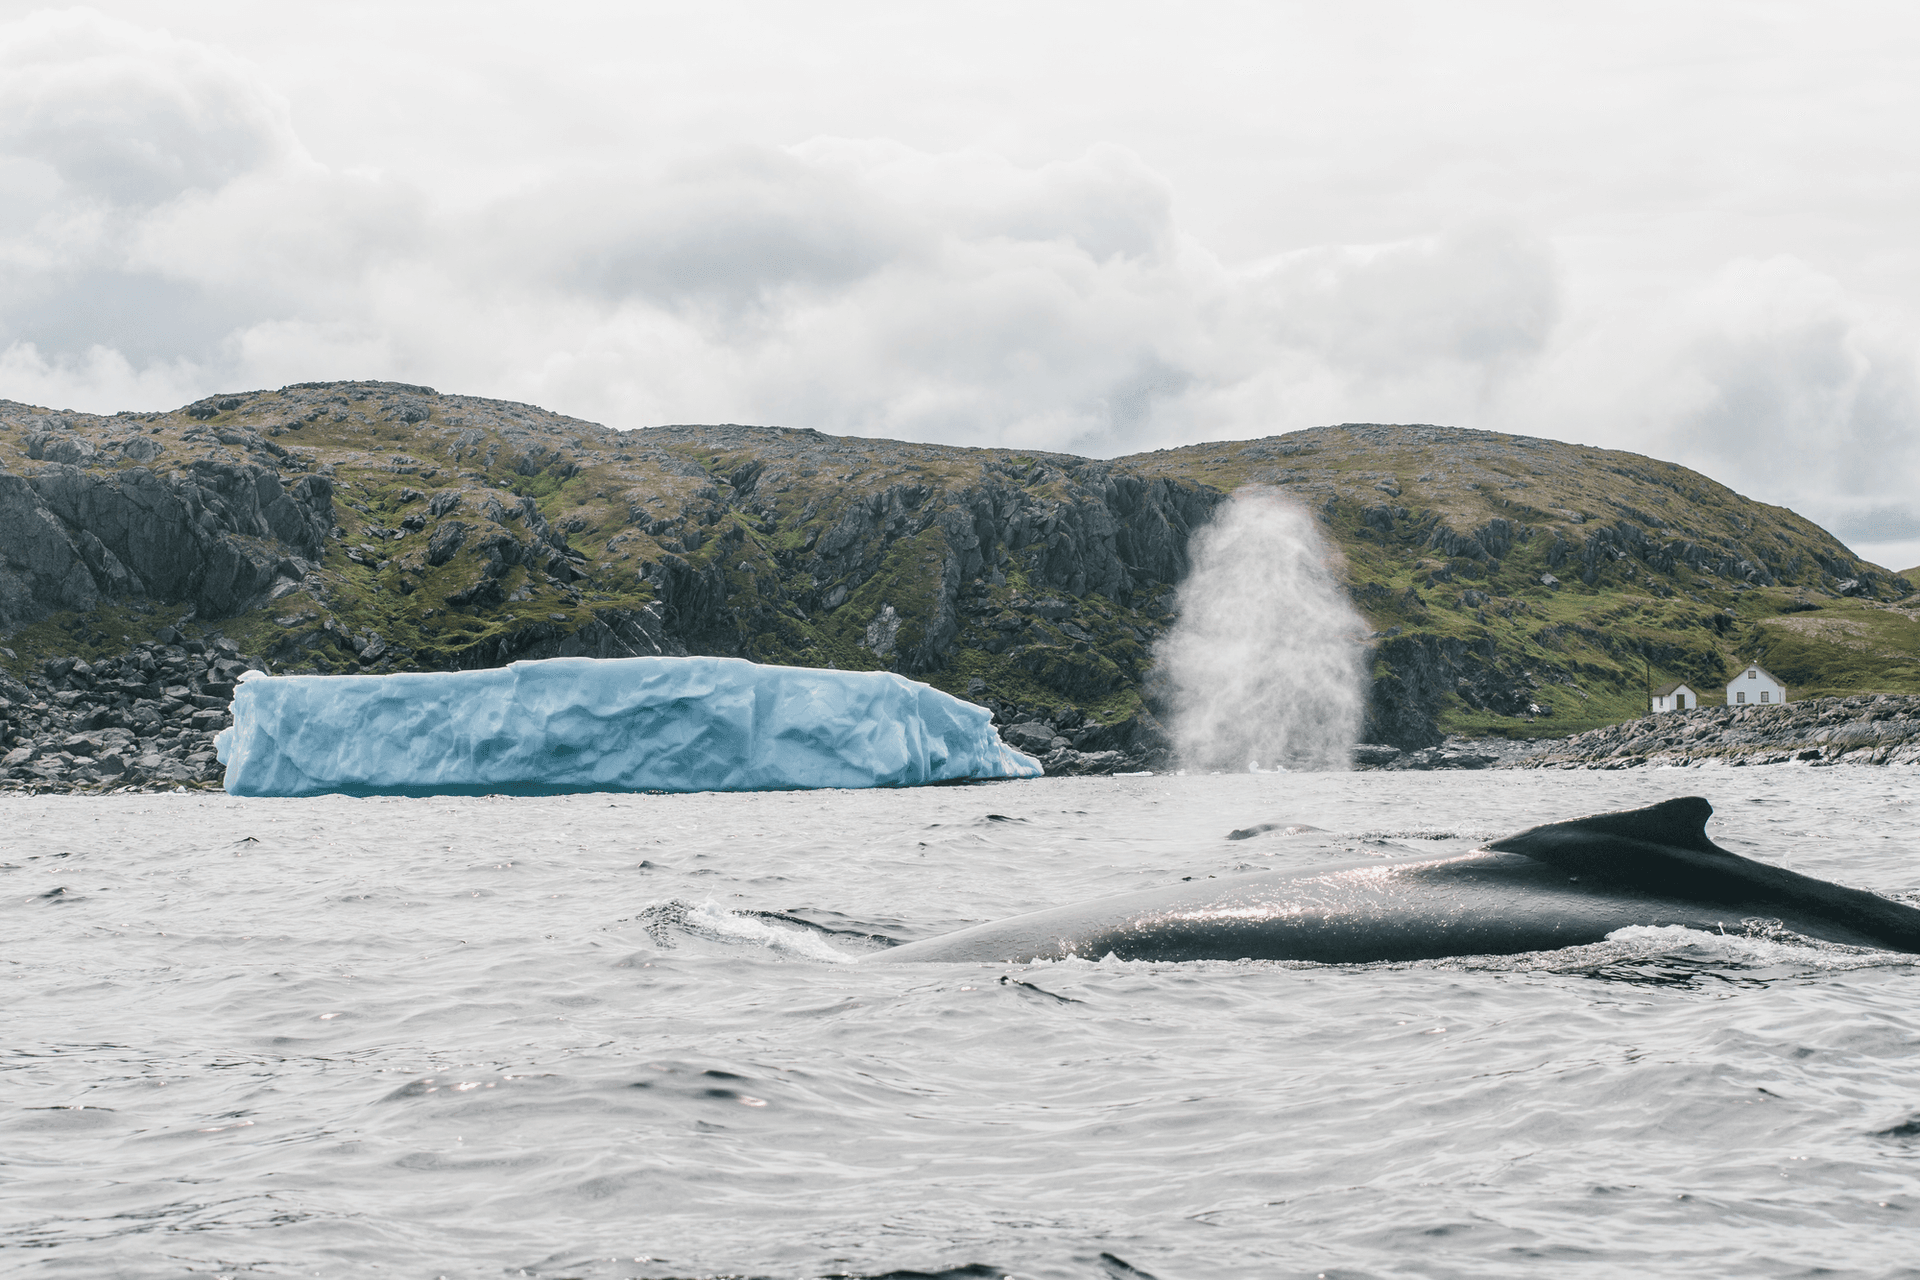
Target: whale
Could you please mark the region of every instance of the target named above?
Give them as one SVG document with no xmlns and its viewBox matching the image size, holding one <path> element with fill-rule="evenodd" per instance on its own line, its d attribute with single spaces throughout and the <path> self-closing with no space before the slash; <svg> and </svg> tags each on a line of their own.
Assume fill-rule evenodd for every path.
<svg viewBox="0 0 1920 1280">
<path fill-rule="evenodd" d="M 1778 930 L 1848 946 L 1920 954 L 1920 909 L 1861 889 L 1845 887 L 1741 856 L 1713 844 L 1704 830 L 1713 810 L 1708 800 L 1692 795 L 1629 811 L 1605 813 L 1537 826 L 1461 854 L 1432 858 L 1370 859 L 1188 882 L 1038 911 L 898 946 L 868 957 L 881 961 L 1022 963 L 1072 958 L 1158 961 L 1281 960 L 1344 964 L 1545 951 L 1595 943 L 1628 926 L 1676 926 L 1715 932 Z"/>
</svg>

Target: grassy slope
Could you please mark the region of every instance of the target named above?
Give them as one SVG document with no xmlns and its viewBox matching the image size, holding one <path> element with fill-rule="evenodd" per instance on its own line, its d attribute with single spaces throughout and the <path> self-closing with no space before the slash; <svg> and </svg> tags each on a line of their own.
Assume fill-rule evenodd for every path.
<svg viewBox="0 0 1920 1280">
<path fill-rule="evenodd" d="M 156 471 L 202 456 L 247 457 L 214 436 L 252 430 L 334 479 L 342 539 L 328 543 L 320 585 L 216 626 L 254 653 L 296 634 L 312 638 L 301 662 L 318 670 L 359 670 L 350 649 L 332 638 L 375 630 L 397 652 L 378 668 L 448 665 L 466 650 L 532 624 L 581 625 L 597 610 L 646 608 L 655 593 L 638 568 L 671 559 L 723 566 L 742 651 L 758 660 L 867 670 L 883 664 L 860 642 L 882 602 L 901 613 L 903 650 L 929 625 L 940 569 L 934 531 L 892 543 L 878 571 L 840 606 L 806 614 L 783 598 L 796 555 L 827 535 L 848 505 L 906 484 L 962 489 L 990 475 L 1045 497 L 1058 478 L 1042 455 L 730 428 L 662 428 L 622 433 L 521 405 L 359 384 L 257 393 L 202 422 L 183 412 L 73 421 L 86 434 L 147 433 L 167 447 Z M 1495 715 L 1450 697 L 1442 727 L 1469 732 L 1564 734 L 1640 714 L 1647 672 L 1638 652 L 1659 653 L 1652 679 L 1687 679 L 1713 700 L 1733 669 L 1755 656 L 1792 685 L 1795 694 L 1920 691 L 1920 597 L 1898 608 L 1834 596 L 1814 556 L 1852 558 L 1829 534 L 1785 509 L 1752 502 L 1687 469 L 1623 453 L 1520 437 L 1425 428 L 1337 427 L 1256 441 L 1191 446 L 1118 460 L 1114 468 L 1232 488 L 1252 482 L 1279 485 L 1325 516 L 1357 601 L 1375 627 L 1475 643 L 1491 638 L 1508 665 L 1533 672 L 1555 714 L 1533 721 Z M 1013 562 L 1004 584 L 977 583 L 953 662 L 926 678 L 957 693 L 977 676 L 1002 700 L 1058 704 L 1062 663 L 1089 691 L 1077 704 L 1112 717 L 1132 709 L 1159 624 L 1141 591 L 1131 607 L 1084 599 L 1074 620 L 1095 638 L 1082 654 L 1051 624 L 1033 623 L 1024 663 L 983 648 L 993 610 L 1032 595 Z M 501 579 L 510 600 L 494 609 L 451 609 L 444 597 L 475 581 L 480 568 L 470 545 L 443 567 L 426 564 L 427 530 L 394 541 L 379 538 L 449 487 L 466 491 L 452 518 L 485 527 L 484 501 L 529 498 L 582 556 L 585 580 L 561 586 L 518 566 Z M 1658 574 L 1636 559 L 1602 559 L 1592 585 L 1580 581 L 1579 548 L 1592 530 L 1620 519 L 1772 567 L 1780 585 L 1754 588 L 1684 567 Z M 111 653 L 176 619 L 179 612 L 120 606 L 48 619 L 8 637 L 16 672 L 44 653 Z M 1531 531 L 1487 564 L 1434 549 L 1436 527 L 1467 535 L 1499 517 Z M 0 463 L 28 470 L 21 430 L 0 431 Z M 1572 547 L 1573 559 L 1549 566 L 1555 538 Z"/>
<path fill-rule="evenodd" d="M 1787 509 L 1752 501 L 1686 468 L 1632 454 L 1530 438 L 1450 429 L 1329 427 L 1254 442 L 1189 446 L 1134 459 L 1144 471 L 1199 478 L 1228 490 L 1247 483 L 1276 484 L 1328 514 L 1360 606 L 1379 631 L 1395 627 L 1473 642 L 1489 636 L 1516 667 L 1536 670 L 1555 715 L 1530 722 L 1483 712 L 1452 698 L 1441 727 L 1467 733 L 1562 734 L 1641 715 L 1649 672 L 1638 652 L 1653 651 L 1652 682 L 1685 679 L 1714 704 L 1734 670 L 1756 657 L 1789 683 L 1794 697 L 1869 691 L 1920 693 L 1920 628 L 1914 610 L 1835 596 L 1814 556 L 1851 560 L 1852 554 L 1830 534 Z M 1582 583 L 1578 550 L 1593 530 L 1621 519 L 1726 553 L 1771 566 L 1778 585 L 1753 587 L 1677 565 L 1672 573 L 1654 572 L 1641 560 L 1602 558 L 1593 584 Z M 1498 517 L 1526 526 L 1531 534 L 1492 564 L 1448 557 L 1429 545 L 1436 524 L 1466 534 Z M 1406 509 L 1387 532 L 1366 522 L 1365 512 L 1380 507 Z M 1558 569 L 1547 563 L 1557 536 L 1572 552 Z M 1491 597 L 1476 607 L 1461 599 L 1471 589 Z M 1567 682 L 1553 690 L 1548 670 Z"/>
<path fill-rule="evenodd" d="M 97 420 L 65 414 L 82 434 L 101 441 L 120 431 L 150 435 L 167 450 L 151 467 L 162 472 L 202 456 L 247 461 L 246 449 L 209 440 L 222 432 L 253 431 L 334 481 L 336 514 L 345 536 L 327 545 L 317 593 L 302 589 L 241 617 L 206 622 L 254 653 L 266 653 L 289 635 L 380 635 L 396 653 L 373 670 L 452 665 L 466 652 L 535 623 L 574 629 L 600 611 L 645 609 L 656 594 L 639 570 L 675 558 L 696 570 L 718 562 L 726 576 L 730 610 L 749 624 L 737 647 L 754 660 L 867 671 L 888 665 L 862 644 L 869 619 L 886 602 L 902 617 L 898 647 L 907 649 L 930 623 L 939 568 L 932 530 L 889 546 L 876 574 L 850 588 L 843 606 L 807 616 L 782 599 L 783 558 L 825 536 L 848 507 L 902 485 L 963 489 L 992 472 L 1042 498 L 1061 496 L 1052 455 L 1010 450 L 978 450 L 745 428 L 667 427 L 624 433 L 525 406 L 458 396 L 414 396 L 375 383 L 247 394 L 239 406 L 197 421 L 185 411 Z M 473 539 L 446 565 L 428 565 L 427 540 L 441 520 L 394 542 L 378 536 L 412 516 L 427 517 L 430 500 L 442 490 L 464 490 L 460 506 L 443 517 L 487 528 L 481 511 L 489 497 L 508 507 L 526 495 L 584 558 L 585 579 L 560 588 L 520 566 L 500 579 L 509 601 L 492 609 L 449 608 L 444 599 L 480 576 Z M 952 664 L 920 678 L 957 693 L 978 677 L 1001 699 L 1051 707 L 1067 700 L 1028 667 L 1069 662 L 1111 670 L 1115 655 L 1142 671 L 1150 656 L 1133 633 L 1158 634 L 1159 622 L 1091 597 L 1081 602 L 1077 621 L 1096 637 L 1096 653 L 1073 655 L 1072 642 L 1049 623 L 1035 623 L 1026 666 L 976 647 L 988 634 L 975 622 L 964 630 Z M 8 637 L 16 674 L 47 654 L 109 654 L 179 619 L 179 609 L 110 606 L 83 614 L 58 614 Z M 1073 700 L 1089 712 L 1121 719 L 1140 704 L 1132 682 Z M 343 643 L 317 643 L 303 652 L 298 665 L 327 673 L 363 669 Z M 976 587 L 988 610 L 1035 594 L 1014 562 L 1003 584 Z M 0 462 L 17 471 L 38 467 L 25 456 L 25 429 L 0 432 Z M 732 482 L 757 463 L 749 499 Z M 409 404 L 429 415 L 416 423 L 403 420 Z"/>
</svg>

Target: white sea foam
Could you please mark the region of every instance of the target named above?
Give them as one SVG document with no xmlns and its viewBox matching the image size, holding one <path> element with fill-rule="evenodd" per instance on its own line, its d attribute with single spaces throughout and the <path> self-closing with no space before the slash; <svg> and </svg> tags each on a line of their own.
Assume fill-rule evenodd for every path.
<svg viewBox="0 0 1920 1280">
<path fill-rule="evenodd" d="M 847 963 L 858 959 L 858 954 L 839 950 L 816 933 L 806 929 L 779 924 L 759 914 L 735 912 L 710 900 L 697 903 L 677 900 L 650 905 L 640 915 L 651 920 L 650 929 L 658 939 L 663 932 L 675 932 L 731 946 L 759 947 L 785 958 L 831 963 Z"/>
<path fill-rule="evenodd" d="M 728 942 L 762 947 L 784 957 L 830 963 L 849 963 L 857 959 L 859 955 L 838 950 L 815 932 L 774 923 L 761 917 L 731 911 L 712 902 L 704 902 L 688 911 L 688 926 Z"/>
</svg>

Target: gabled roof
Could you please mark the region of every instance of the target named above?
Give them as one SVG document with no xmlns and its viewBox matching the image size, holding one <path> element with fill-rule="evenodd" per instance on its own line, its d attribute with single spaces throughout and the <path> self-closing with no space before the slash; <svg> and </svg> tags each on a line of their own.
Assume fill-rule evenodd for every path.
<svg viewBox="0 0 1920 1280">
<path fill-rule="evenodd" d="M 1663 697 L 1668 696 L 1683 688 L 1690 692 L 1694 692 L 1688 684 L 1676 681 L 1660 685 L 1653 689 L 1652 694 L 1656 697 Z"/>
<path fill-rule="evenodd" d="M 1786 682 L 1773 675 L 1757 663 L 1750 662 L 1734 677 L 1735 681 L 1743 678 L 1748 670 L 1754 670 L 1783 689 L 1787 687 Z"/>
</svg>

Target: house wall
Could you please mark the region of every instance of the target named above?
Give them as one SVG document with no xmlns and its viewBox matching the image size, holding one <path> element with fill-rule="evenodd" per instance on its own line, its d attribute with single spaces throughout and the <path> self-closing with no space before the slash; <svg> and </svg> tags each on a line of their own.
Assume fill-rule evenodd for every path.
<svg viewBox="0 0 1920 1280">
<path fill-rule="evenodd" d="M 1787 701 L 1785 687 L 1762 672 L 1756 672 L 1750 668 L 1741 672 L 1727 687 L 1727 704 L 1734 705 L 1778 704 Z"/>
<path fill-rule="evenodd" d="M 1668 694 L 1655 696 L 1652 700 L 1652 710 L 1656 712 L 1695 709 L 1699 706 L 1698 695 L 1688 688 L 1683 688 Z"/>
</svg>

